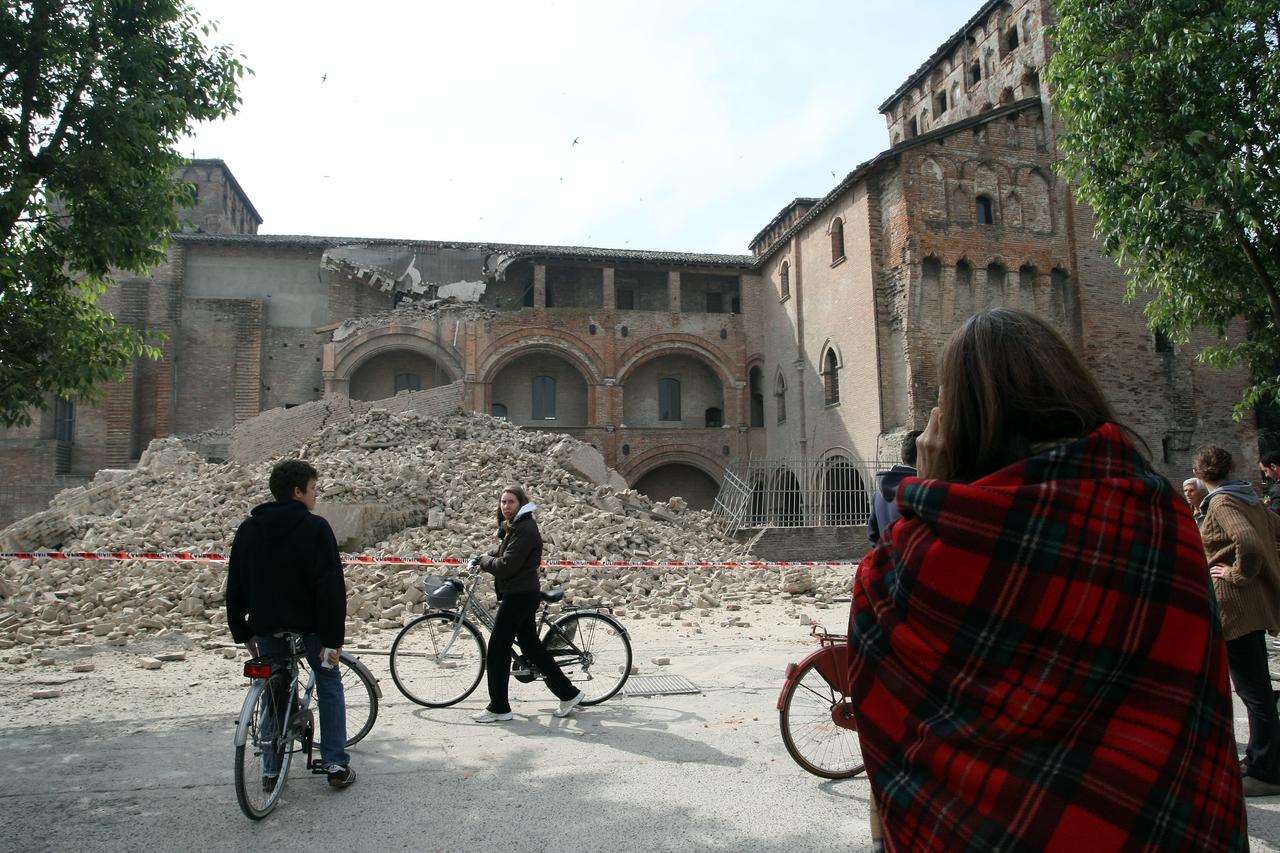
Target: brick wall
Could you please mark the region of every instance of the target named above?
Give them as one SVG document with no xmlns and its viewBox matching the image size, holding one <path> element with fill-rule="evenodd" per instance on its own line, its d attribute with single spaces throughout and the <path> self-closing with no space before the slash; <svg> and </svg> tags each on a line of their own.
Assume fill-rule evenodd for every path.
<svg viewBox="0 0 1280 853">
<path fill-rule="evenodd" d="M 864 526 L 827 526 L 814 527 L 767 528 L 752 548 L 752 555 L 760 560 L 789 562 L 818 561 L 859 561 L 869 549 Z M 738 532 L 734 537 L 743 542 L 752 538 L 757 531 L 747 530 Z"/>
</svg>

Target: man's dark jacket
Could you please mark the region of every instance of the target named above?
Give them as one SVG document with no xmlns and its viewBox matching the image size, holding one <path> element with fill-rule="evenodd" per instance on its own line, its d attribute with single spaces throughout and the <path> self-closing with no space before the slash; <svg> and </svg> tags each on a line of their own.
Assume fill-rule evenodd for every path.
<svg viewBox="0 0 1280 853">
<path fill-rule="evenodd" d="M 231 549 L 226 600 L 228 623 L 234 640 L 243 643 L 251 637 L 282 631 L 317 633 L 326 648 L 342 648 L 345 640 L 346 595 L 341 560 L 334 535 L 326 520 L 309 512 L 304 504 L 293 499 L 257 505 L 237 530 Z"/>
<path fill-rule="evenodd" d="M 480 564 L 482 569 L 494 575 L 496 589 L 499 594 L 521 592 L 535 592 L 540 589 L 539 572 L 544 544 L 532 514 L 534 505 L 526 505 L 511 523 L 504 522 L 499 526 L 500 543 L 481 559 Z"/>
<path fill-rule="evenodd" d="M 916 468 L 896 463 L 890 470 L 878 473 L 875 479 L 876 491 L 873 495 L 871 512 L 868 518 L 868 540 L 874 548 L 890 525 L 900 517 L 895 501 L 897 489 L 903 479 L 916 476 Z"/>
</svg>

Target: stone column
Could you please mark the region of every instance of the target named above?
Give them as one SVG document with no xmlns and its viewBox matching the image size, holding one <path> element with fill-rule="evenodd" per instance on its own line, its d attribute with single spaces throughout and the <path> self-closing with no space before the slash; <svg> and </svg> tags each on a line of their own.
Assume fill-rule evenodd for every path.
<svg viewBox="0 0 1280 853">
<path fill-rule="evenodd" d="M 615 269 L 610 267 L 605 267 L 602 271 L 602 306 L 604 310 L 611 311 L 616 309 L 615 273 Z"/>
<path fill-rule="evenodd" d="M 541 264 L 534 264 L 534 303 L 533 307 L 537 309 L 546 309 L 546 266 Z"/>
<path fill-rule="evenodd" d="M 988 292 L 988 272 L 986 267 L 976 267 L 972 270 L 974 299 L 974 312 L 976 313 L 991 305 L 990 296 Z"/>
<path fill-rule="evenodd" d="M 942 298 L 941 308 L 940 327 L 939 331 L 944 335 L 957 324 L 956 309 L 956 267 L 952 264 L 944 264 L 941 269 L 940 283 Z"/>
<path fill-rule="evenodd" d="M 679 271 L 669 271 L 668 276 L 669 310 L 673 313 L 680 313 L 681 309 L 681 275 Z"/>
</svg>

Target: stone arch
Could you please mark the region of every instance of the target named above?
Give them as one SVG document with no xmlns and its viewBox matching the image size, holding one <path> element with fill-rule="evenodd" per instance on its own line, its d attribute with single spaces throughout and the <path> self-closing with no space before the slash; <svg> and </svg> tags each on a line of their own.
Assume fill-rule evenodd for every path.
<svg viewBox="0 0 1280 853">
<path fill-rule="evenodd" d="M 866 525 L 871 507 L 871 497 L 857 455 L 844 448 L 830 448 L 823 454 L 819 482 L 821 489 L 821 517 L 823 525 L 838 526 Z"/>
<path fill-rule="evenodd" d="M 674 333 L 654 337 L 634 346 L 619 357 L 616 381 L 622 386 L 636 368 L 657 357 L 668 355 L 684 355 L 691 356 L 705 363 L 717 376 L 726 390 L 735 386 L 735 379 L 724 364 L 720 354 L 706 345 L 702 340 L 689 335 Z"/>
<path fill-rule="evenodd" d="M 1027 175 L 1023 185 L 1025 198 L 1024 211 L 1024 221 L 1027 229 L 1041 233 L 1048 233 L 1053 230 L 1051 208 L 1051 182 L 1039 169 L 1031 169 Z"/>
<path fill-rule="evenodd" d="M 921 206 L 926 217 L 937 219 L 946 218 L 946 201 L 945 174 L 941 165 L 931 158 L 925 158 L 920 164 L 920 196 Z"/>
<path fill-rule="evenodd" d="M 493 413 L 495 404 L 503 405 L 509 420 L 529 426 L 551 426 L 546 421 L 554 420 L 558 426 L 569 428 L 594 425 L 596 421 L 596 392 L 600 383 L 592 374 L 589 366 L 573 352 L 546 342 L 532 341 L 521 347 L 508 350 L 491 363 L 483 376 L 484 410 Z M 539 381 L 550 380 L 550 412 L 539 414 Z M 520 376 L 526 370 L 533 374 Z"/>
<path fill-rule="evenodd" d="M 479 358 L 477 372 L 483 382 L 489 383 L 500 370 L 523 353 L 540 352 L 561 356 L 581 372 L 588 385 L 600 385 L 603 381 L 603 369 L 598 356 L 585 342 L 573 335 L 564 332 L 543 328 L 535 335 L 517 332 L 506 335 L 493 342 Z"/>
<path fill-rule="evenodd" d="M 693 444 L 669 444 L 658 448 L 654 448 L 628 457 L 617 469 L 630 485 L 657 468 L 670 464 L 685 464 L 699 469 L 720 482 L 723 475 L 723 463 L 703 448 Z"/>
<path fill-rule="evenodd" d="M 1023 209 L 1022 200 L 1017 190 L 1010 190 L 1005 194 L 1002 204 L 1002 225 L 1007 228 L 1023 228 Z"/>
<path fill-rule="evenodd" d="M 460 380 L 464 374 L 460 354 L 452 348 L 441 345 L 435 339 L 434 331 L 412 326 L 388 325 L 365 330 L 341 341 L 332 343 L 333 368 L 331 375 L 326 375 L 326 390 L 345 395 L 349 393 L 350 381 L 360 367 L 377 356 L 397 351 L 404 351 L 423 355 L 438 364 L 451 382 Z"/>
</svg>

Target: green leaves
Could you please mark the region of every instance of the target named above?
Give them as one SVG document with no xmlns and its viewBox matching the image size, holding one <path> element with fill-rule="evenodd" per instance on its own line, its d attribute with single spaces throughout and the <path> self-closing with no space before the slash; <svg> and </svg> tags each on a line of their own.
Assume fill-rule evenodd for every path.
<svg viewBox="0 0 1280 853">
<path fill-rule="evenodd" d="M 1063 173 L 1079 184 L 1079 196 L 1095 210 L 1097 232 L 1107 252 L 1126 265 L 1132 296 L 1140 290 L 1154 295 L 1146 310 L 1152 325 L 1185 340 L 1190 329 L 1205 326 L 1224 336 L 1233 318 L 1244 317 L 1250 340 L 1240 344 L 1223 343 L 1200 356 L 1215 367 L 1250 363 L 1259 382 L 1245 394 L 1237 413 L 1261 399 L 1279 399 L 1280 316 L 1280 71 L 1274 26 L 1279 11 L 1275 0 L 1058 0 L 1059 24 L 1051 31 L 1056 50 L 1045 75 L 1057 113 L 1066 128 L 1060 142 Z"/>
<path fill-rule="evenodd" d="M 195 123 L 225 117 L 239 107 L 238 84 L 246 70 L 228 46 L 207 46 L 209 29 L 183 0 L 29 0 L 0 7 L 0 135 L 0 407 L 0 425 L 29 424 L 32 407 L 45 407 L 52 394 L 85 400 L 99 398 L 103 383 L 120 380 L 136 357 L 157 357 L 157 336 L 145 333 L 146 318 L 136 318 L 137 330 L 116 322 L 95 304 L 110 277 L 121 270 L 141 274 L 164 259 L 164 240 L 178 226 L 177 205 L 189 199 L 189 191 L 173 177 L 182 160 L 174 145 Z"/>
</svg>

